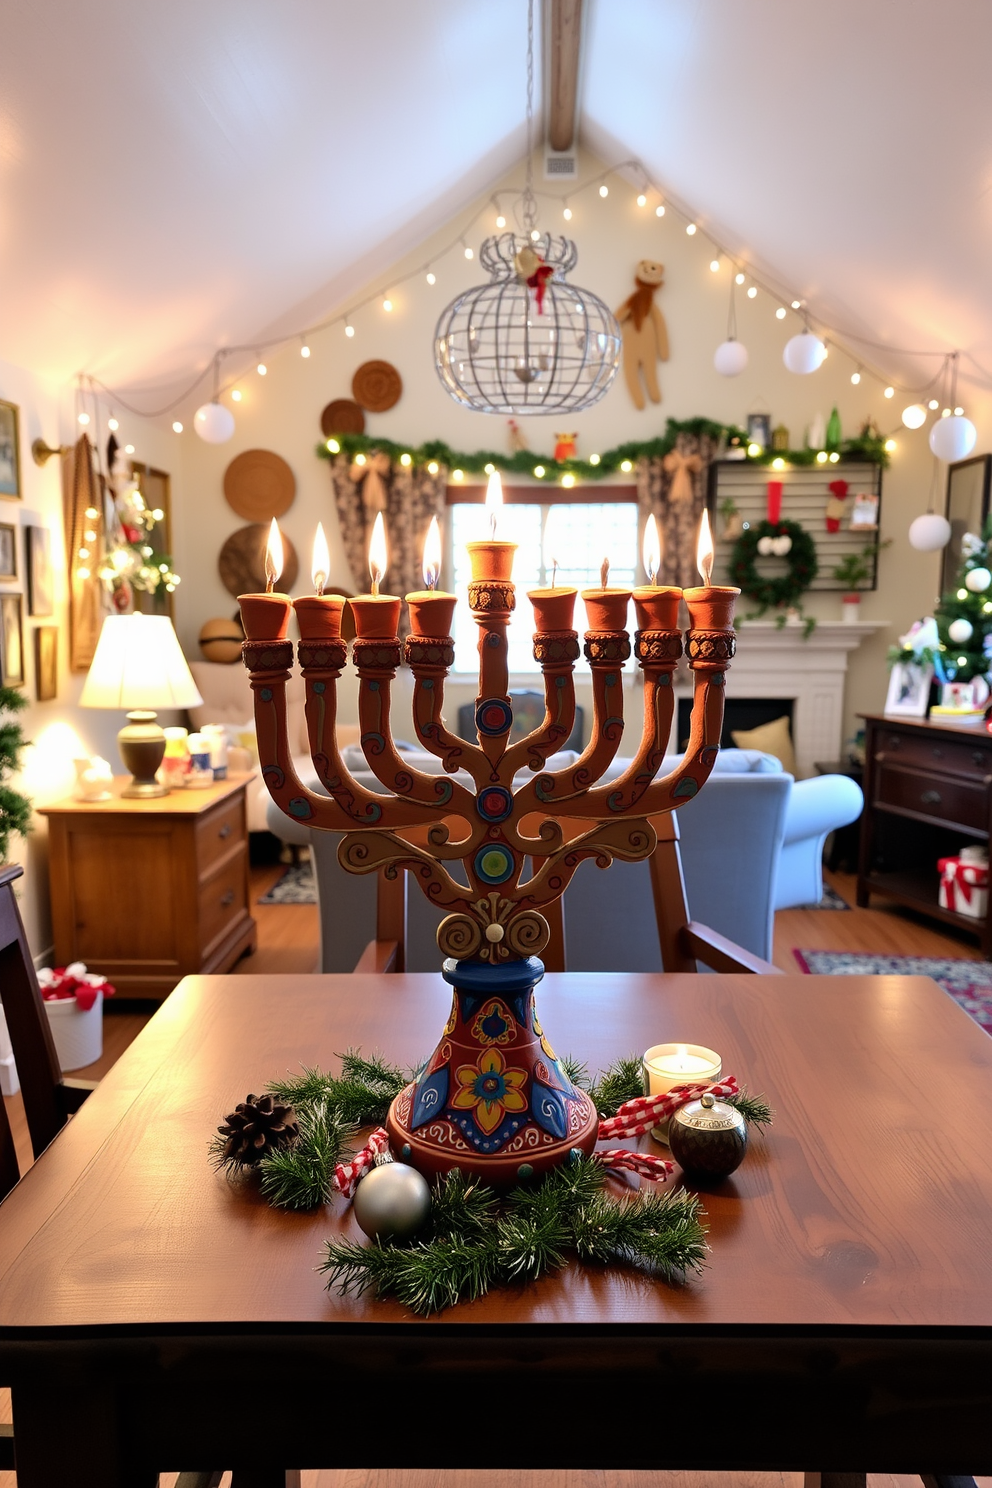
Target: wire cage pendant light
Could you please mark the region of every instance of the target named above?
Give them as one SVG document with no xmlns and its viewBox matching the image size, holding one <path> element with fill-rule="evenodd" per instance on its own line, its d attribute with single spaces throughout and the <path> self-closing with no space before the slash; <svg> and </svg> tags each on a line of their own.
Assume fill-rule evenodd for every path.
<svg viewBox="0 0 992 1488">
<path fill-rule="evenodd" d="M 567 276 L 577 263 L 577 249 L 570 239 L 543 234 L 536 239 L 507 232 L 484 240 L 479 257 L 491 281 L 462 293 L 441 314 L 434 337 L 435 364 L 440 380 L 452 398 L 469 409 L 494 415 L 556 414 L 589 408 L 603 397 L 617 373 L 621 347 L 620 327 L 611 311 L 595 294 L 567 283 Z"/>
</svg>

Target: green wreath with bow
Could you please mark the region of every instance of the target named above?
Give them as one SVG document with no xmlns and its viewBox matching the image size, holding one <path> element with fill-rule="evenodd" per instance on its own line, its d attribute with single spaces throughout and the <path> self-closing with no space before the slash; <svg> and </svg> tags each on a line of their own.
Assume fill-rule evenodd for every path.
<svg viewBox="0 0 992 1488">
<path fill-rule="evenodd" d="M 784 520 L 774 523 L 767 519 L 746 529 L 735 542 L 730 557 L 729 567 L 732 582 L 759 607 L 755 615 L 747 618 L 758 618 L 770 609 L 797 605 L 819 572 L 815 541 L 803 527 L 794 521 Z M 787 571 L 772 578 L 758 572 L 757 559 L 766 556 L 780 556 L 786 560 Z M 775 554 L 774 547 L 769 554 L 760 550 L 768 541 L 781 544 L 784 538 L 790 539 L 788 551 Z M 808 619 L 806 628 L 813 629 Z"/>
</svg>

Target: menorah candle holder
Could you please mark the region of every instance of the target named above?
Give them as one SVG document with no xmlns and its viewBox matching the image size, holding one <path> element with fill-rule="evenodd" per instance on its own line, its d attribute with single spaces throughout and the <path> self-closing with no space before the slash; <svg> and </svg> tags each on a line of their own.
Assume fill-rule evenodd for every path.
<svg viewBox="0 0 992 1488">
<path fill-rule="evenodd" d="M 271 796 L 288 815 L 314 829 L 343 832 L 338 861 L 350 873 L 411 873 L 433 905 L 448 911 L 436 933 L 454 1003 L 442 1036 L 426 1065 L 393 1102 L 386 1121 L 394 1154 L 431 1176 L 457 1168 L 501 1188 L 594 1149 L 599 1121 L 589 1097 L 572 1083 L 536 1018 L 534 990 L 545 970 L 539 956 L 551 934 L 542 910 L 559 900 L 581 861 L 645 860 L 658 839 L 649 818 L 678 808 L 705 784 L 718 752 L 723 717 L 725 671 L 734 653 L 733 606 L 738 589 L 643 588 L 634 592 L 638 621 L 633 650 L 643 674 L 643 733 L 635 755 L 617 780 L 596 785 L 617 754 L 624 728 L 621 670 L 632 649 L 624 624 L 630 592 L 606 588 L 585 595 L 590 625 L 584 648 L 592 675 L 593 713 L 590 743 L 573 764 L 549 772 L 546 762 L 569 738 L 575 719 L 574 668 L 580 641 L 571 624 L 574 591 L 535 590 L 534 654 L 544 678 L 546 717 L 528 736 L 510 744 L 513 711 L 508 689 L 507 630 L 515 604 L 512 544 L 493 541 L 470 544 L 469 604 L 480 631 L 475 745 L 449 733 L 443 718 L 443 683 L 455 657 L 450 628 L 456 597 L 424 591 L 409 597 L 412 630 L 402 647 L 397 635 L 398 601 L 366 596 L 355 605 L 358 636 L 353 645 L 363 753 L 385 794 L 365 790 L 345 768 L 335 736 L 336 685 L 348 657 L 340 632 L 341 597 L 308 597 L 297 602 L 310 753 L 327 797 L 306 789 L 294 771 L 287 727 L 286 687 L 292 668 L 292 643 L 285 638 L 291 600 L 277 595 L 243 597 L 244 657 L 253 689 L 261 770 Z M 417 741 L 444 764 L 440 776 L 417 770 L 394 748 L 389 717 L 390 688 L 402 656 L 414 674 L 413 721 Z M 673 675 L 684 651 L 695 679 L 689 744 L 675 771 L 658 780 L 674 713 Z M 684 641 L 677 622 L 683 597 L 691 619 Z M 463 865 L 467 887 L 447 870 L 456 861 Z M 450 777 L 466 771 L 472 786 Z"/>
</svg>

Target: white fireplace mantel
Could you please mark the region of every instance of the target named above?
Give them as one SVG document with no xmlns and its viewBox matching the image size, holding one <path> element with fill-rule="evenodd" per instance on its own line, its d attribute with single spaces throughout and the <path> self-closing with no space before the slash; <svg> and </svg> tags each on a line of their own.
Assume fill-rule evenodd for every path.
<svg viewBox="0 0 992 1488">
<path fill-rule="evenodd" d="M 821 621 L 807 638 L 801 623 L 778 627 L 774 621 L 738 621 L 737 654 L 727 674 L 727 696 L 733 698 L 780 698 L 793 701 L 792 731 L 799 777 L 813 775 L 815 762 L 840 760 L 843 737 L 844 687 L 848 656 L 865 639 L 888 626 L 887 621 Z M 688 696 L 692 688 L 677 686 L 677 696 Z M 673 730 L 672 750 L 677 748 Z"/>
</svg>

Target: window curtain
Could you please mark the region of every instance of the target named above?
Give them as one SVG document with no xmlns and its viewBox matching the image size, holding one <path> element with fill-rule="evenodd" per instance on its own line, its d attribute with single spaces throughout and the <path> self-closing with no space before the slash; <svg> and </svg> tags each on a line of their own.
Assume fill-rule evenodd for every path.
<svg viewBox="0 0 992 1488">
<path fill-rule="evenodd" d="M 636 478 L 641 525 L 652 512 L 657 521 L 663 544 L 662 565 L 658 583 L 684 588 L 701 583 L 695 561 L 696 545 L 701 514 L 706 502 L 709 467 L 717 452 L 717 441 L 706 435 L 680 433 L 673 448 L 665 456 L 640 460 L 637 465 Z"/>
<path fill-rule="evenodd" d="M 384 452 L 373 452 L 362 466 L 339 454 L 332 463 L 331 473 L 342 540 L 356 594 L 369 592 L 368 545 L 376 514 L 381 510 L 385 518 L 389 564 L 383 585 L 384 592 L 400 596 L 423 588 L 422 559 L 424 539 L 432 516 L 443 517 L 448 473 L 442 465 L 434 476 L 425 468 L 393 464 Z M 401 634 L 407 633 L 407 611 L 401 610 Z"/>
</svg>

